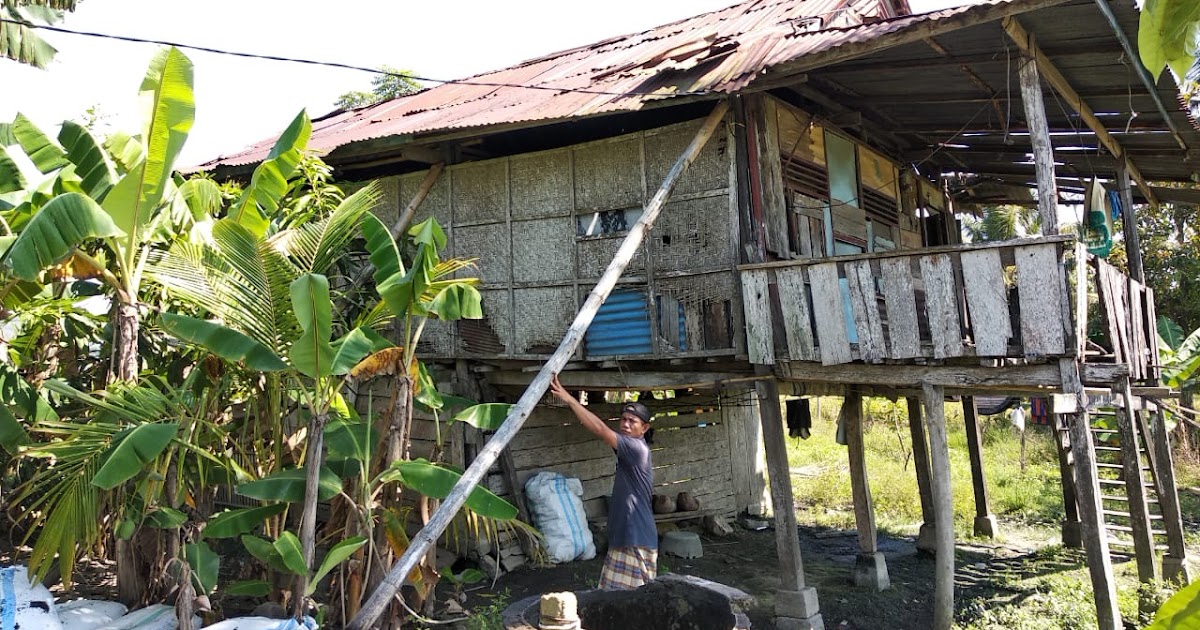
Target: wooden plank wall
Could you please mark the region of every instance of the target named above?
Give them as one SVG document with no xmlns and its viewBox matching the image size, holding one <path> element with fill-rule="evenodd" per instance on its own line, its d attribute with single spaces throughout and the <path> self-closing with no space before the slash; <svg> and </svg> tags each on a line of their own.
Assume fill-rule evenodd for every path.
<svg viewBox="0 0 1200 630">
<path fill-rule="evenodd" d="M 680 409 L 676 415 L 656 415 L 652 452 L 655 492 L 673 497 L 684 490 L 701 501 L 701 508 L 731 515 L 738 512 L 734 486 L 730 428 L 734 423 L 744 426 L 746 412 L 740 409 L 727 416 L 712 398 L 695 400 L 692 409 Z M 520 432 L 510 444 L 517 482 L 523 484 L 537 472 L 550 471 L 581 479 L 584 492 L 584 506 L 589 519 L 606 516 L 606 496 L 611 493 L 616 457 L 612 450 L 580 425 L 566 408 L 543 404 L 535 409 Z M 491 490 L 502 496 L 511 496 L 511 489 L 504 475 L 497 471 L 488 476 L 486 483 Z M 616 404 L 600 403 L 588 406 L 602 418 L 617 417 L 621 408 Z M 649 404 L 654 411 L 669 403 L 673 407 L 681 404 L 677 399 Z M 739 431 L 739 444 L 746 444 L 746 437 Z"/>
<path fill-rule="evenodd" d="M 1049 238 L 985 245 L 941 247 L 911 252 L 891 252 L 806 261 L 743 266 L 744 303 L 752 363 L 773 364 L 776 356 L 795 361 L 819 361 L 826 366 L 859 360 L 871 363 L 918 358 L 992 357 L 1043 358 L 1076 354 L 1074 315 L 1070 307 L 1064 258 L 1067 238 Z M 1133 300 L 1145 304 L 1144 289 L 1128 282 L 1111 280 L 1108 296 L 1114 307 L 1129 303 L 1131 291 L 1143 297 Z M 1128 340 L 1129 352 L 1146 353 L 1149 336 L 1120 332 L 1119 339 Z M 775 283 L 780 307 L 774 310 L 761 299 Z M 773 337 L 777 315 L 786 338 Z M 1129 321 L 1116 321 L 1113 326 L 1136 329 Z M 1013 324 L 1012 306 L 1019 307 Z"/>
<path fill-rule="evenodd" d="M 1127 364 L 1130 369 L 1130 377 L 1135 381 L 1158 381 L 1158 370 L 1157 327 L 1153 291 L 1148 287 L 1124 275 L 1120 270 L 1100 258 L 1092 258 L 1090 263 L 1091 279 L 1098 296 L 1103 336 L 1102 345 L 1109 351 L 1114 362 Z"/>
</svg>

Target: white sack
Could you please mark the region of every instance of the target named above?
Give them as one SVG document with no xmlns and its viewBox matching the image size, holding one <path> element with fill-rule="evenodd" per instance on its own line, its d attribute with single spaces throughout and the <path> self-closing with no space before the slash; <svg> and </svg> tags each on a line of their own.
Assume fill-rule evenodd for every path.
<svg viewBox="0 0 1200 630">
<path fill-rule="evenodd" d="M 579 480 L 551 472 L 541 472 L 529 479 L 525 484 L 526 498 L 536 526 L 544 536 L 550 562 L 559 563 L 579 559 L 587 560 L 596 556 L 596 550 L 592 534 L 589 529 L 582 503 L 582 486 Z"/>
<path fill-rule="evenodd" d="M 305 617 L 303 625 L 297 623 L 293 618 L 283 619 L 277 619 L 258 616 L 252 617 L 241 617 L 228 619 L 206 627 L 204 630 L 317 630 L 318 626 L 311 617 Z"/>
<path fill-rule="evenodd" d="M 123 603 L 98 600 L 80 599 L 57 604 L 57 613 L 64 630 L 92 630 L 123 616 L 128 609 Z"/>
<path fill-rule="evenodd" d="M 0 569 L 0 622 L 5 627 L 18 627 L 23 629 L 58 630 L 62 629 L 55 607 L 54 598 L 46 587 L 39 583 L 31 583 L 26 566 L 14 565 Z"/>
<path fill-rule="evenodd" d="M 155 604 L 138 610 L 93 629 L 96 630 L 175 630 L 178 626 L 174 607 L 166 604 Z M 202 619 L 198 616 L 193 617 L 194 627 L 199 628 L 202 624 Z"/>
</svg>

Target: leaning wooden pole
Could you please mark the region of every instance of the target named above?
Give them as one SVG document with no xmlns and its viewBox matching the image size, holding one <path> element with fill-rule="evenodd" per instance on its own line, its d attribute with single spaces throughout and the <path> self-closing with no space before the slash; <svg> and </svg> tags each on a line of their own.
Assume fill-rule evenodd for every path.
<svg viewBox="0 0 1200 630">
<path fill-rule="evenodd" d="M 699 131 L 668 173 L 661 186 L 646 206 L 641 216 L 631 229 L 601 278 L 593 289 L 555 352 L 545 364 L 508 415 L 503 425 L 480 451 L 474 460 L 422 530 L 412 540 L 408 548 L 360 610 L 347 626 L 347 630 L 364 630 L 374 626 L 419 560 L 445 530 L 464 503 L 469 493 L 480 481 L 518 431 L 545 393 L 551 378 L 561 370 L 576 351 L 593 319 L 642 243 L 682 175 L 692 163 L 722 121 L 728 109 L 727 101 L 720 101 L 705 120 Z"/>
</svg>

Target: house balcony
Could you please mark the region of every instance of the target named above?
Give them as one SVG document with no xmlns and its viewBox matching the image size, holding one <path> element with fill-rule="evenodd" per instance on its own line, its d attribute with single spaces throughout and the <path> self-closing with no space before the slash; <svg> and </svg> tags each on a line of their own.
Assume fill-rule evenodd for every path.
<svg viewBox="0 0 1200 630">
<path fill-rule="evenodd" d="M 1050 364 L 1067 357 L 1110 374 L 1128 375 L 1132 381 L 1156 386 L 1159 377 L 1153 292 L 1103 260 L 1089 255 L 1073 236 L 1050 236 L 998 242 L 744 265 L 739 267 L 744 295 L 748 355 L 752 363 L 832 366 L 859 364 L 996 367 Z M 1085 282 L 1077 282 L 1079 260 L 1087 260 Z M 805 369 L 805 373 L 820 380 L 821 370 Z"/>
</svg>

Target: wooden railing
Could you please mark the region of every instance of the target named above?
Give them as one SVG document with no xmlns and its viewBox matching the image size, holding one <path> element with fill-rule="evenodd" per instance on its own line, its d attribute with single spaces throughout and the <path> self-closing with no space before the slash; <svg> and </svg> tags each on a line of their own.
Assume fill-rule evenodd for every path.
<svg viewBox="0 0 1200 630">
<path fill-rule="evenodd" d="M 1149 378 L 1157 355 L 1151 355 L 1153 298 L 1149 290 L 1134 283 L 1101 260 L 1089 265 L 1088 284 L 1078 285 L 1067 270 L 1086 255 L 1071 236 L 1052 236 L 998 242 L 741 266 L 749 358 L 754 363 L 771 364 L 778 360 L 821 362 L 826 366 L 859 361 L 873 363 L 952 359 L 959 357 L 1039 359 L 1070 356 L 1139 364 L 1130 370 L 1134 378 Z M 1100 297 L 1104 327 L 1118 343 L 1087 353 L 1087 285 L 1092 285 Z"/>
<path fill-rule="evenodd" d="M 1152 289 L 1128 277 L 1104 260 L 1093 258 L 1088 266 L 1089 279 L 1099 311 L 1096 325 L 1092 326 L 1084 356 L 1086 361 L 1101 361 L 1128 364 L 1132 380 L 1157 385 L 1160 378 L 1160 367 L 1154 294 Z"/>
</svg>

